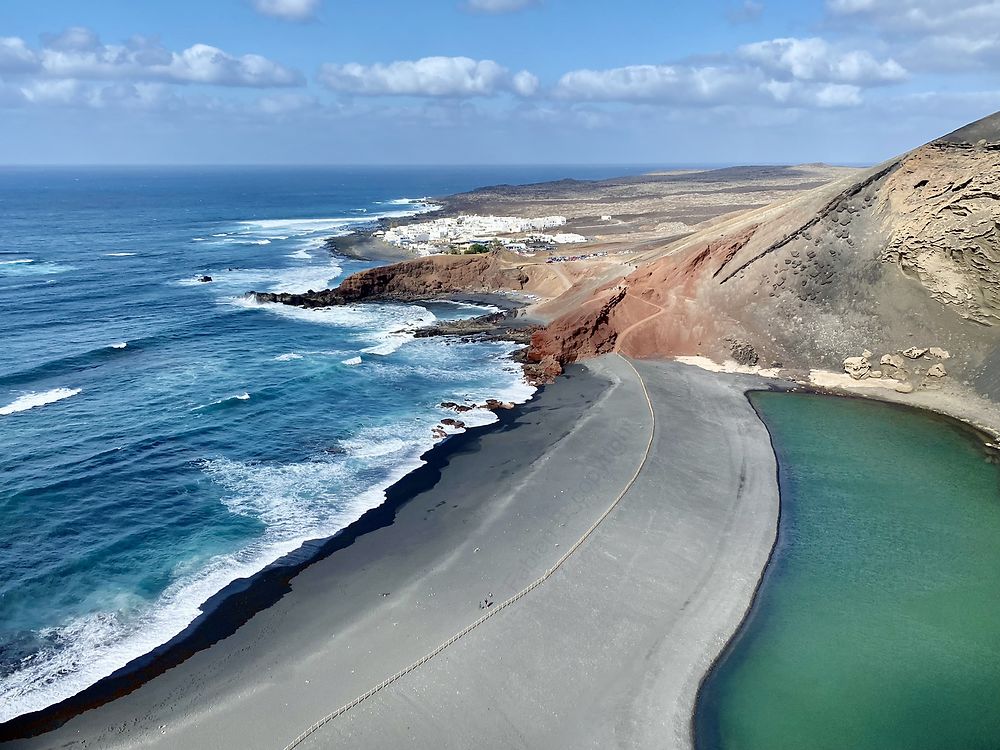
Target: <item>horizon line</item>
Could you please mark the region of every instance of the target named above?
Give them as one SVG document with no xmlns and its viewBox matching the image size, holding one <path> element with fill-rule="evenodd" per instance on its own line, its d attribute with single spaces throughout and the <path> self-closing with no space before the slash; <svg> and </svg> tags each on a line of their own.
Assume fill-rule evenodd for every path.
<svg viewBox="0 0 1000 750">
<path fill-rule="evenodd" d="M 540 167 L 631 167 L 681 169 L 705 169 L 747 167 L 789 167 L 813 165 L 856 168 L 873 166 L 873 162 L 831 162 L 819 160 L 787 162 L 770 161 L 752 162 L 630 162 L 495 162 L 431 163 L 348 162 L 336 163 L 276 162 L 272 163 L 236 162 L 187 162 L 169 163 L 147 162 L 82 162 L 40 163 L 36 162 L 14 163 L 0 163 L 0 169 L 137 168 L 364 168 L 424 169 L 429 168 L 501 168 Z"/>
</svg>

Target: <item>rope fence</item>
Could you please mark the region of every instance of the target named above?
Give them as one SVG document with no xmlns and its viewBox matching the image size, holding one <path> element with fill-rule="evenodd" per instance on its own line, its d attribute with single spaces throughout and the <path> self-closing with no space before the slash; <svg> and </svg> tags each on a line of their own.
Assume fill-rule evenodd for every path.
<svg viewBox="0 0 1000 750">
<path fill-rule="evenodd" d="M 321 728 L 418 668 L 425 664 L 500 612 L 509 607 L 550 578 L 588 539 L 618 506 L 624 497 L 637 480 L 647 461 L 651 452 L 655 431 L 655 412 L 644 380 L 630 360 L 619 354 L 618 355 L 635 373 L 641 387 L 650 415 L 650 434 L 642 459 L 633 475 L 609 507 L 559 559 L 537 579 L 503 602 L 491 608 L 482 616 L 409 666 L 389 677 L 363 694 L 317 721 L 285 746 L 282 750 L 293 750 Z"/>
</svg>

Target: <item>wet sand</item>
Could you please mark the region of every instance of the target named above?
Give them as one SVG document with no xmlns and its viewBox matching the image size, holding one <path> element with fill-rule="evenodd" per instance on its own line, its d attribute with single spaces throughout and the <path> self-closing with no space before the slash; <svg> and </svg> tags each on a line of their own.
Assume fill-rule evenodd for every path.
<svg viewBox="0 0 1000 750">
<path fill-rule="evenodd" d="M 774 459 L 766 431 L 742 393 L 760 379 L 719 375 L 676 363 L 636 362 L 651 398 L 655 426 L 636 372 L 617 356 L 578 365 L 505 424 L 471 436 L 446 458 L 440 477 L 397 508 L 392 524 L 374 529 L 293 577 L 290 592 L 224 639 L 116 701 L 82 714 L 55 731 L 9 747 L 283 748 L 307 727 L 437 647 L 481 616 L 480 600 L 503 601 L 542 575 L 604 512 L 639 469 L 653 430 L 650 456 L 618 506 L 552 577 L 427 662 L 315 732 L 299 747 L 688 747 L 694 698 L 701 679 L 746 612 L 773 541 L 779 508 Z"/>
</svg>

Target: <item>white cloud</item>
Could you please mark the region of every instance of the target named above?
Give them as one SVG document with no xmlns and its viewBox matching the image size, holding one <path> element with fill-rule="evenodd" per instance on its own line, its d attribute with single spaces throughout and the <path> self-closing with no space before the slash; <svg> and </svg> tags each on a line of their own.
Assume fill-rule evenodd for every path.
<svg viewBox="0 0 1000 750">
<path fill-rule="evenodd" d="M 576 70 L 563 75 L 553 91 L 555 97 L 566 100 L 670 104 L 681 106 L 719 106 L 727 104 L 757 104 L 792 107 L 849 107 L 861 105 L 863 88 L 897 82 L 906 77 L 906 71 L 893 60 L 880 61 L 864 50 L 837 50 L 822 39 L 778 39 L 741 47 L 735 55 L 721 57 L 712 65 L 636 65 L 604 70 Z"/>
<path fill-rule="evenodd" d="M 179 52 L 169 51 L 156 40 L 144 37 L 134 37 L 123 44 L 104 44 L 89 28 L 73 27 L 57 35 L 44 36 L 41 50 L 33 51 L 19 38 L 0 39 L 0 72 L 33 72 L 41 78 L 58 80 L 118 80 L 263 88 L 297 86 L 305 83 L 302 74 L 257 54 L 233 55 L 211 45 L 197 44 Z"/>
<path fill-rule="evenodd" d="M 822 38 L 784 38 L 744 45 L 739 51 L 739 56 L 773 75 L 801 80 L 862 84 L 867 85 L 896 82 L 906 78 L 906 70 L 893 59 L 878 61 L 869 52 L 861 50 L 838 51 Z"/>
<path fill-rule="evenodd" d="M 302 22 L 315 19 L 320 7 L 320 0 L 252 0 L 253 7 L 261 14 L 290 21 Z"/>
<path fill-rule="evenodd" d="M 119 82 L 107 84 L 68 79 L 35 79 L 21 83 L 20 90 L 23 102 L 38 106 L 98 109 L 119 109 L 143 111 L 163 111 L 182 108 L 192 111 L 191 103 L 178 98 L 167 84 Z"/>
<path fill-rule="evenodd" d="M 834 108 L 855 107 L 862 104 L 861 89 L 855 85 L 830 83 L 818 85 L 813 85 L 795 81 L 781 81 L 771 80 L 761 84 L 761 89 L 769 94 L 775 102 L 782 105 L 824 108 Z"/>
<path fill-rule="evenodd" d="M 890 43 L 907 66 L 915 69 L 932 70 L 991 68 L 1000 62 L 1000 0 L 949 0 L 945 8 L 939 0 L 827 0 L 827 6 L 832 22 L 860 34 L 875 33 Z"/>
<path fill-rule="evenodd" d="M 296 86 L 304 83 L 301 74 L 259 55 L 249 54 L 235 57 L 217 48 L 203 44 L 197 44 L 179 53 L 173 53 L 170 64 L 163 71 L 169 80 L 220 85 L 262 87 Z"/>
<path fill-rule="evenodd" d="M 478 12 L 497 14 L 518 11 L 533 5 L 539 4 L 542 0 L 467 0 L 467 7 L 471 10 Z"/>
<path fill-rule="evenodd" d="M 742 67 L 709 67 L 641 65 L 599 71 L 583 70 L 570 72 L 561 78 L 554 91 L 556 98 L 577 101 L 645 103 L 695 107 L 710 107 L 736 104 L 795 107 L 849 107 L 861 104 L 861 89 L 857 86 L 837 83 L 773 79 L 758 69 Z"/>
<path fill-rule="evenodd" d="M 980 26 L 984 24 L 994 31 L 1000 23 L 1000 0 L 950 0 L 945 8 L 939 0 L 827 0 L 827 8 L 834 16 L 849 17 L 862 17 L 875 22 L 882 28 L 900 31 L 918 31 L 931 32 L 945 29 L 975 31 L 969 25 Z"/>
<path fill-rule="evenodd" d="M 703 67 L 652 65 L 635 65 L 605 70 L 582 70 L 572 71 L 562 76 L 554 91 L 557 98 L 590 101 L 660 102 L 666 103 L 715 104 L 740 93 L 746 81 L 740 72 L 721 67 Z"/>
<path fill-rule="evenodd" d="M 540 83 L 538 78 L 533 74 L 525 70 L 514 75 L 511 81 L 514 92 L 523 97 L 531 97 L 538 91 Z"/>
<path fill-rule="evenodd" d="M 323 65 L 319 75 L 320 82 L 331 90 L 344 93 L 373 96 L 379 95 L 463 98 L 494 95 L 506 91 L 525 96 L 533 95 L 538 87 L 538 79 L 527 71 L 511 74 L 509 70 L 491 60 L 478 61 L 467 57 L 442 57 L 438 56 L 411 61 L 398 61 L 386 64 L 363 65 L 356 63 Z"/>
<path fill-rule="evenodd" d="M 22 87 L 21 91 L 27 101 L 36 104 L 82 104 L 85 98 L 83 94 L 84 87 L 79 81 L 71 80 L 35 80 Z"/>
<path fill-rule="evenodd" d="M 38 67 L 38 59 L 34 52 L 26 45 L 22 39 L 15 37 L 1 37 L 0 42 L 0 73 L 14 73 L 31 71 Z"/>
<path fill-rule="evenodd" d="M 49 49 L 70 52 L 96 51 L 102 46 L 96 33 L 85 27 L 71 27 L 58 34 L 42 34 L 43 46 Z"/>
</svg>

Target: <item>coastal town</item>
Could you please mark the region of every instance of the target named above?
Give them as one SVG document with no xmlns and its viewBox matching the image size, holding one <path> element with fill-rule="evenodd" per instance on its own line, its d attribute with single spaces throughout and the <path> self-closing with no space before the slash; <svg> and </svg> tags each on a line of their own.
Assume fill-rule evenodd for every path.
<svg viewBox="0 0 1000 750">
<path fill-rule="evenodd" d="M 516 253 L 525 254 L 558 246 L 586 242 L 587 238 L 577 233 L 567 232 L 550 233 L 546 231 L 563 227 L 568 223 L 565 216 L 551 216 L 536 218 L 525 218 L 501 216 L 462 215 L 403 225 L 374 232 L 374 236 L 393 246 L 407 249 L 417 255 L 424 256 L 446 253 L 457 254 L 483 252 L 490 248 L 499 246 Z"/>
</svg>

